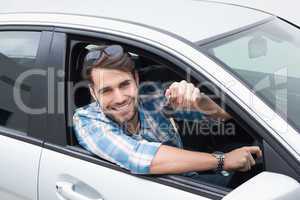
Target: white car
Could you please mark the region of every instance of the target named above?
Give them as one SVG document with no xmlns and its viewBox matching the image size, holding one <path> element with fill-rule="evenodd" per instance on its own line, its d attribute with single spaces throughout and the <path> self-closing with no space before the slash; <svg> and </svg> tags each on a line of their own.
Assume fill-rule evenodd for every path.
<svg viewBox="0 0 300 200">
<path fill-rule="evenodd" d="M 0 144 L 0 200 L 141 200 L 165 199 L 182 200 L 219 199 L 230 200 L 253 199 L 300 199 L 300 34 L 300 30 L 289 23 L 267 13 L 237 6 L 196 0 L 152 1 L 113 1 L 91 0 L 78 2 L 70 1 L 25 1 L 18 4 L 13 0 L 0 5 Z M 259 145 L 263 152 L 263 158 L 258 160 L 255 168 L 248 172 L 235 174 L 234 184 L 228 188 L 197 181 L 181 175 L 165 175 L 161 176 L 135 175 L 116 165 L 91 154 L 79 146 L 73 133 L 72 118 L 75 108 L 88 104 L 91 100 L 86 84 L 81 75 L 83 59 L 89 48 L 104 44 L 119 44 L 132 54 L 139 69 L 142 82 L 151 81 L 167 82 L 185 79 L 192 82 L 230 113 L 234 117 L 231 121 L 210 126 L 199 121 L 196 128 L 186 130 L 188 123 L 176 121 L 186 149 L 209 152 L 213 149 L 230 149 L 239 145 Z"/>
<path fill-rule="evenodd" d="M 219 2 L 233 4 L 240 6 L 245 6 L 256 9 L 262 10 L 265 12 L 271 13 L 278 16 L 290 21 L 298 26 L 300 25 L 300 16 L 298 10 L 299 5 L 300 5 L 298 1 L 291 0 L 281 1 L 266 0 L 262 1 L 258 0 L 216 0 Z"/>
</svg>

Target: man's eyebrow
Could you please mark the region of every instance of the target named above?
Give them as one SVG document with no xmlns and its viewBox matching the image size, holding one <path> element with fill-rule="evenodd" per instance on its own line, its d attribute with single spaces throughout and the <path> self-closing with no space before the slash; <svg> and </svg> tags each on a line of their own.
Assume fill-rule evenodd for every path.
<svg viewBox="0 0 300 200">
<path fill-rule="evenodd" d="M 99 88 L 97 91 L 98 93 L 104 91 L 102 90 L 107 90 L 113 88 L 110 86 L 104 86 L 106 87 Z M 125 83 L 132 81 L 131 79 L 127 79 L 123 81 L 118 84 L 118 86 L 119 86 Z"/>
<path fill-rule="evenodd" d="M 128 80 L 125 80 L 119 83 L 119 85 L 122 85 L 123 84 L 131 81 L 131 79 L 126 79 Z"/>
<path fill-rule="evenodd" d="M 107 86 L 105 87 L 100 88 L 96 91 L 99 93 L 105 90 L 111 89 L 111 87 Z"/>
</svg>

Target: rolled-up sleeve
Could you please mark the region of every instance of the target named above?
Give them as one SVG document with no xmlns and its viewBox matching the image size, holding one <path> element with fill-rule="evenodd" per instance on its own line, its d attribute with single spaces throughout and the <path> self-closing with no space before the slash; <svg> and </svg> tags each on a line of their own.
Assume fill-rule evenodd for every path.
<svg viewBox="0 0 300 200">
<path fill-rule="evenodd" d="M 78 140 L 79 144 L 87 150 L 100 157 L 116 164 L 124 168 L 129 170 L 133 173 L 138 174 L 148 174 L 150 170 L 151 163 L 155 156 L 161 144 L 162 143 L 150 142 L 143 140 L 137 140 L 127 135 L 124 130 L 114 124 L 99 120 L 91 117 L 79 111 L 74 114 L 73 119 L 74 127 L 76 136 Z"/>
</svg>

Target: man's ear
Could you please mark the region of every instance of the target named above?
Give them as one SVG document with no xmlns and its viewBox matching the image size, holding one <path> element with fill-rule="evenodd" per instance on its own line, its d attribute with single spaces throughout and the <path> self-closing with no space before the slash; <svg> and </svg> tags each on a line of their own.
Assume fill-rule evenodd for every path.
<svg viewBox="0 0 300 200">
<path fill-rule="evenodd" d="M 89 84 L 89 90 L 91 95 L 95 101 L 97 101 L 96 94 L 95 94 L 91 84 Z"/>
</svg>

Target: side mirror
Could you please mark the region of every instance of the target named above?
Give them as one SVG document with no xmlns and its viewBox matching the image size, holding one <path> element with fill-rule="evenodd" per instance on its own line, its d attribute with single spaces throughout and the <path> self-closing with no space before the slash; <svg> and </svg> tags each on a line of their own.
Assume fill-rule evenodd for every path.
<svg viewBox="0 0 300 200">
<path fill-rule="evenodd" d="M 222 200 L 251 200 L 255 199 L 264 200 L 300 200 L 300 185 L 297 181 L 292 178 L 285 175 L 269 172 L 262 172 L 241 185 L 235 189 L 225 196 Z"/>
</svg>

